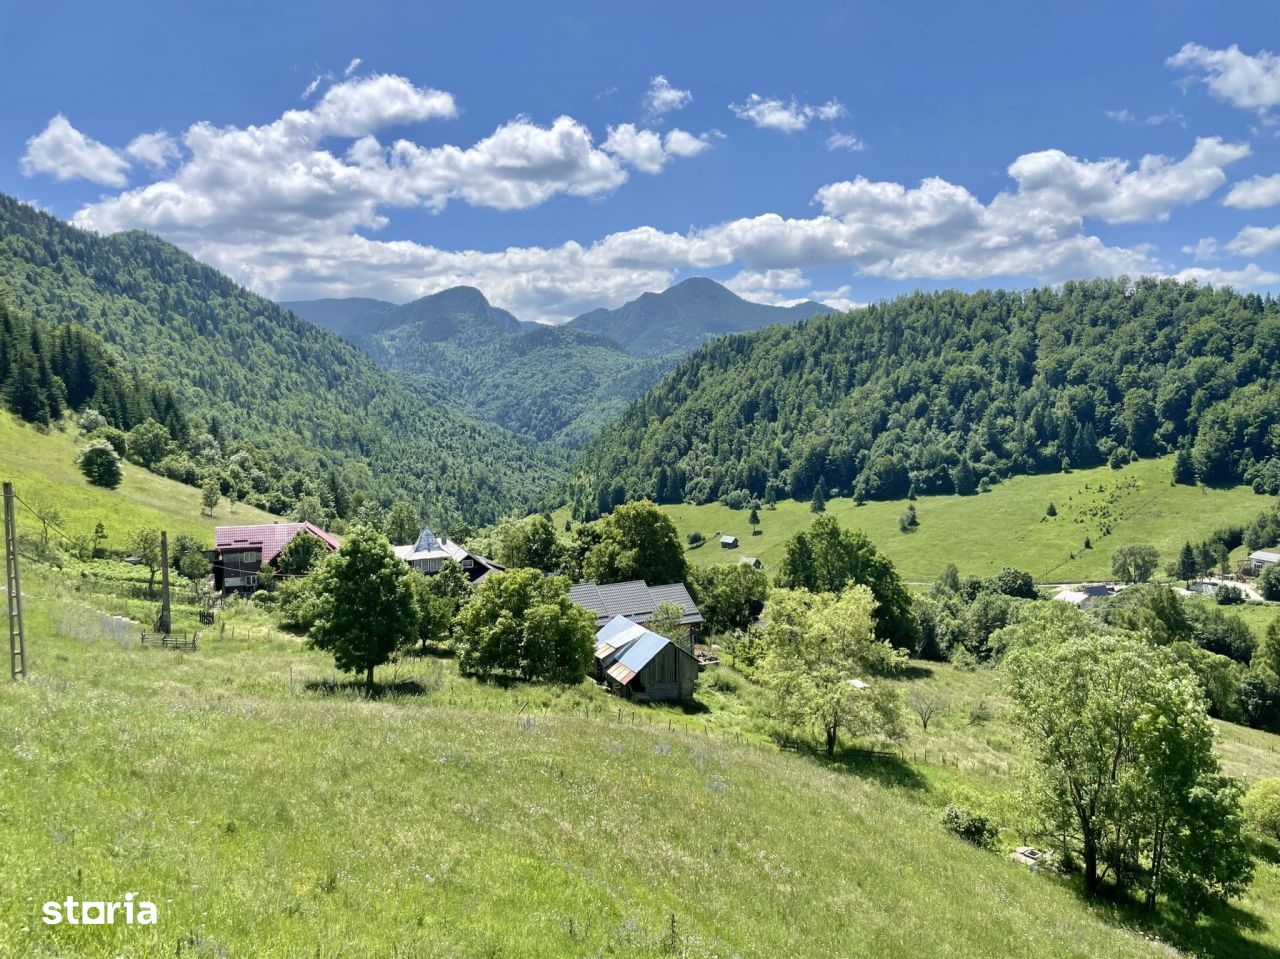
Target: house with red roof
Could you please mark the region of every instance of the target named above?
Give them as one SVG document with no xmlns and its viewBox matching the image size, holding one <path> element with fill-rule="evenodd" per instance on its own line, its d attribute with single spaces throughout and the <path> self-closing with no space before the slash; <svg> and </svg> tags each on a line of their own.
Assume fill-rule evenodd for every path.
<svg viewBox="0 0 1280 959">
<path fill-rule="evenodd" d="M 251 591 L 257 588 L 261 567 L 271 565 L 284 547 L 300 534 L 314 536 L 323 542 L 330 552 L 337 550 L 341 544 L 336 536 L 308 522 L 295 523 L 276 523 L 216 528 L 212 563 L 216 590 L 220 592 Z"/>
</svg>

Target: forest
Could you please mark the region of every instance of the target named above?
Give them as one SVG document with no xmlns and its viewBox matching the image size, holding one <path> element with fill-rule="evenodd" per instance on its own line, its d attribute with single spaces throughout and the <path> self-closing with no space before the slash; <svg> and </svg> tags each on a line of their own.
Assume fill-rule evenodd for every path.
<svg viewBox="0 0 1280 959">
<path fill-rule="evenodd" d="M 150 234 L 129 232 L 103 237 L 80 230 L 9 197 L 0 196 L 0 276 L 10 307 L 42 328 L 75 325 L 97 334 L 130 373 L 170 385 L 194 436 L 208 436 L 244 451 L 243 482 L 230 484 L 237 499 L 280 513 L 307 494 L 323 499 L 330 514 L 340 519 L 364 498 L 386 505 L 404 495 L 439 523 L 492 521 L 542 495 L 562 472 L 557 457 L 494 425 L 472 418 L 441 391 L 435 396 L 416 394 L 398 383 L 354 347 L 235 284 L 229 278 Z"/>
<path fill-rule="evenodd" d="M 1034 290 L 918 293 L 846 313 L 714 340 L 689 357 L 582 453 L 568 487 L 576 516 L 591 517 L 625 501 L 646 497 L 665 503 L 748 502 L 847 494 L 864 501 L 930 493 L 975 493 L 1014 475 L 1128 462 L 1132 459 L 1179 450 L 1182 481 L 1215 484 L 1251 483 L 1261 492 L 1280 493 L 1280 305 L 1268 297 L 1166 280 L 1121 278 L 1079 281 Z"/>
</svg>

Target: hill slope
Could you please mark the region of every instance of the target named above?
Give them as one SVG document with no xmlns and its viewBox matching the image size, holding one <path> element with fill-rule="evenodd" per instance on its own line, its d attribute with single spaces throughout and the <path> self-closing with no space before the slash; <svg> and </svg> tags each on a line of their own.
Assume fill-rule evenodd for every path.
<svg viewBox="0 0 1280 959">
<path fill-rule="evenodd" d="M 474 712 L 451 703 L 428 665 L 423 694 L 376 702 L 306 692 L 308 681 L 327 678 L 333 664 L 293 639 L 239 640 L 210 631 L 198 654 L 172 654 L 103 639 L 74 609 L 60 608 L 54 585 L 32 581 L 49 596 L 33 602 L 32 678 L 0 699 L 0 719 L 16 745 L 0 753 L 0 832 L 8 875 L 21 876 L 25 894 L 0 900 L 0 941 L 21 944 L 27 956 L 152 956 L 194 949 L 196 954 L 419 956 L 872 956 L 895 959 L 944 953 L 953 959 L 1030 955 L 1068 959 L 1168 956 L 1168 948 L 1116 925 L 1069 888 L 949 837 L 919 793 L 922 784 L 898 788 L 796 755 L 650 722 L 655 711 L 620 705 L 588 687 L 565 692 L 581 698 L 573 716 L 529 710 L 523 723 L 512 722 L 517 696 L 478 688 L 496 699 Z M 38 903 L 82 891 L 110 898 L 131 889 L 160 905 L 156 926 L 49 927 L 36 920 Z M 583 719 L 580 703 L 593 702 L 598 716 Z M 532 689 L 535 706 L 552 692 Z"/>
<path fill-rule="evenodd" d="M 661 293 L 646 293 L 614 310 L 597 309 L 569 321 L 570 327 L 600 334 L 618 342 L 630 355 L 652 357 L 690 352 L 708 340 L 727 334 L 755 330 L 771 324 L 794 322 L 818 314 L 835 312 L 832 308 L 809 301 L 790 307 L 781 307 L 755 303 L 743 299 L 712 279 L 694 277 L 683 281 Z"/>
<path fill-rule="evenodd" d="M 351 345 L 255 295 L 171 245 L 144 233 L 125 233 L 104 237 L 84 232 L 7 197 L 0 197 L 0 280 L 14 305 L 30 315 L 56 322 L 78 321 L 118 348 L 128 365 L 172 385 L 190 413 L 203 416 L 205 427 L 265 450 L 277 484 L 313 484 L 331 470 L 347 491 L 362 491 L 386 501 L 405 492 L 438 522 L 487 522 L 536 498 L 558 474 L 553 461 L 500 428 L 406 389 Z"/>
<path fill-rule="evenodd" d="M 1199 542 L 1221 527 L 1247 524 L 1277 501 L 1242 486 L 1226 489 L 1168 484 L 1173 457 L 1137 461 L 1118 471 L 1104 467 L 1063 473 L 1015 477 L 978 496 L 924 495 L 913 501 L 921 524 L 911 533 L 900 532 L 898 521 L 909 500 L 873 501 L 859 506 L 850 498 L 829 499 L 825 510 L 844 526 L 864 530 L 908 581 L 931 583 L 948 563 L 955 563 L 964 575 L 989 577 L 1008 565 L 1030 572 L 1038 582 L 1073 582 L 1111 579 L 1111 555 L 1117 547 L 1139 543 L 1157 546 L 1164 563 L 1173 560 L 1184 541 Z M 752 535 L 748 510 L 734 510 L 720 504 L 664 506 L 684 538 L 699 531 L 710 541 L 687 554 L 696 566 L 735 561 L 742 555 L 759 557 L 772 574 L 780 568 L 788 539 L 815 519 L 807 503 L 782 499 L 775 510 L 759 509 L 759 535 Z M 738 549 L 721 549 L 715 539 L 715 533 L 730 533 L 739 539 Z M 1056 516 L 1045 516 L 1050 502 L 1055 504 Z M 1093 548 L 1082 548 L 1087 536 Z"/>
<path fill-rule="evenodd" d="M 1211 483 L 1255 482 L 1274 493 L 1280 482 L 1280 302 L 1190 284 L 1146 280 L 1070 282 L 1058 290 L 919 293 L 857 311 L 717 340 L 686 359 L 583 454 L 572 490 L 579 515 L 603 510 L 626 499 L 648 496 L 663 502 L 711 502 L 728 495 L 808 499 L 818 486 L 871 499 L 891 499 L 916 493 L 968 492 L 1011 475 L 1083 467 L 1170 451 L 1183 442 L 1193 443 L 1194 470 Z"/>
</svg>

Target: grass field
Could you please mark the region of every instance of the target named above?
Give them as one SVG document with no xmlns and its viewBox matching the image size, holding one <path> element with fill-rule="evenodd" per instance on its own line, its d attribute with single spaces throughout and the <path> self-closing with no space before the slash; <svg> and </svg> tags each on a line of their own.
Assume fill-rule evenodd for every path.
<svg viewBox="0 0 1280 959">
<path fill-rule="evenodd" d="M 1170 485 L 1171 458 L 1138 461 L 1118 471 L 1106 468 L 1033 476 L 1015 477 L 978 496 L 922 496 L 914 502 L 921 525 L 912 533 L 901 533 L 897 522 L 908 501 L 868 502 L 859 507 L 849 498 L 828 500 L 827 511 L 844 525 L 864 530 L 891 559 L 908 581 L 931 581 L 946 564 L 954 561 L 965 575 L 988 576 L 1009 565 L 1031 572 L 1038 582 L 1070 582 L 1110 578 L 1110 556 L 1117 546 L 1144 542 L 1158 547 L 1164 559 L 1171 559 L 1184 541 L 1202 539 L 1219 526 L 1247 522 L 1276 501 L 1244 487 L 1225 489 Z M 699 565 L 736 560 L 741 554 L 759 557 L 770 571 L 778 569 L 787 539 L 814 519 L 807 502 L 779 501 L 775 510 L 761 509 L 759 535 L 752 536 L 748 510 L 733 510 L 721 505 L 678 505 L 663 507 L 678 525 L 682 539 L 695 530 L 707 537 L 707 544 L 689 551 L 690 560 Z M 739 549 L 722 549 L 716 540 L 721 532 L 738 536 Z M 1056 506 L 1056 517 L 1045 516 L 1050 501 Z M 1092 540 L 1092 549 L 1083 549 L 1086 537 Z"/>
<path fill-rule="evenodd" d="M 214 525 L 267 522 L 279 518 L 245 505 L 232 506 L 224 499 L 211 517 L 201 514 L 200 490 L 159 476 L 129 463 L 123 463 L 124 480 L 115 491 L 89 485 L 75 463 L 77 448 L 73 429 L 43 433 L 21 422 L 7 412 L 0 412 L 0 479 L 12 481 L 19 496 L 34 506 L 57 505 L 63 520 L 58 524 L 73 536 L 92 532 L 96 523 L 102 521 L 108 534 L 107 547 L 121 547 L 128 533 L 139 527 L 163 527 L 172 534 L 185 533 L 210 540 Z M 35 519 L 28 513 L 19 516 L 20 529 L 36 532 Z"/>
<path fill-rule="evenodd" d="M 252 606 L 233 607 L 227 631 L 210 630 L 197 654 L 147 650 L 101 619 L 77 578 L 35 568 L 28 575 L 31 680 L 0 688 L 0 809 L 0 956 L 511 956 L 1134 957 L 1172 954 L 1153 934 L 1206 957 L 1280 957 L 1278 870 L 1265 865 L 1246 900 L 1215 921 L 1146 925 L 1117 908 L 1084 902 L 1069 883 L 1033 874 L 948 836 L 938 823 L 940 808 L 957 797 L 991 812 L 1016 842 L 1016 794 L 1023 749 L 1006 720 L 996 673 L 918 666 L 904 681 L 944 693 L 950 705 L 925 734 L 917 728 L 897 759 L 879 760 L 848 751 L 832 763 L 772 746 L 755 705 L 759 694 L 744 681 L 703 692 L 701 710 L 624 706 L 593 686 L 500 688 L 460 678 L 448 659 L 412 658 L 378 675 L 394 692 L 375 702 L 332 679 L 332 661 L 277 630 Z M 47 927 L 39 920 L 41 903 L 57 898 L 119 899 L 128 890 L 159 905 L 157 927 Z M 1280 772 L 1277 738 L 1224 725 L 1223 750 L 1233 771 L 1250 777 Z M 982 726 L 966 724 L 970 705 L 986 700 L 996 714 Z"/>
</svg>

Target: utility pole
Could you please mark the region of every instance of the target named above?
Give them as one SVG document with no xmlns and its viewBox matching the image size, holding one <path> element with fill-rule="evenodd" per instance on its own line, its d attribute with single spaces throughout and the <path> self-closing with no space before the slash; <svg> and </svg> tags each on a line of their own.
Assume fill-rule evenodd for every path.
<svg viewBox="0 0 1280 959">
<path fill-rule="evenodd" d="M 163 636 L 168 636 L 171 631 L 171 613 L 167 531 L 160 531 L 160 555 L 162 582 L 161 610 L 156 623 L 156 631 Z"/>
<path fill-rule="evenodd" d="M 18 557 L 13 485 L 7 481 L 3 483 L 3 498 L 5 537 L 6 584 L 11 665 L 11 675 L 14 680 L 26 677 L 25 650 Z"/>
</svg>

